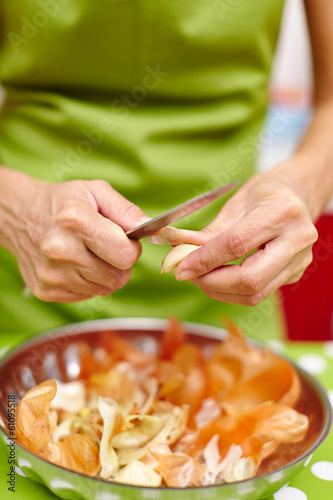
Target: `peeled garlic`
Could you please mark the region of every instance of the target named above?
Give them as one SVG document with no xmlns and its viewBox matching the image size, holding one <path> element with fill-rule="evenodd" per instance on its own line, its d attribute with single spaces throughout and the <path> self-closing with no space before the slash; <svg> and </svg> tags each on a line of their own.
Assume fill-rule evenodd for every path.
<svg viewBox="0 0 333 500">
<path fill-rule="evenodd" d="M 169 251 L 165 256 L 162 262 L 161 269 L 161 273 L 169 273 L 183 260 L 191 253 L 201 247 L 200 246 L 189 244 L 182 244 L 176 246 Z"/>
</svg>

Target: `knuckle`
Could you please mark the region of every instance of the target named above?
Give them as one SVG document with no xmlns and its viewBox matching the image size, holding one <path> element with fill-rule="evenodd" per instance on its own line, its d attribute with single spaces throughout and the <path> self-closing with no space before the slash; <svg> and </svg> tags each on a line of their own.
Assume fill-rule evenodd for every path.
<svg viewBox="0 0 333 500">
<path fill-rule="evenodd" d="M 101 295 L 106 296 L 112 295 L 114 293 L 115 289 L 113 288 L 108 288 L 102 292 Z"/>
<path fill-rule="evenodd" d="M 53 285 L 53 283 L 49 270 L 47 266 L 42 264 L 40 264 L 36 266 L 36 273 L 39 287 L 44 291 L 46 288 Z"/>
<path fill-rule="evenodd" d="M 130 279 L 132 272 L 130 269 L 129 270 L 123 271 L 118 275 L 116 281 L 115 285 L 117 289 L 123 288 L 128 282 Z"/>
<path fill-rule="evenodd" d="M 61 289 L 66 288 L 66 281 L 64 277 L 60 273 L 53 270 L 47 265 L 39 264 L 36 270 L 37 277 L 38 283 L 39 288 L 44 292 L 48 292 L 57 287 Z"/>
<path fill-rule="evenodd" d="M 305 258 L 303 264 L 303 273 L 307 267 L 310 266 L 310 265 L 313 261 L 313 254 L 311 251 Z"/>
<path fill-rule="evenodd" d="M 209 267 L 209 262 L 212 263 L 213 257 L 211 254 L 207 256 L 204 252 L 200 252 L 198 251 L 196 255 L 196 259 L 193 264 L 192 262 L 190 268 L 198 275 L 203 275 L 207 273 L 209 269 L 214 267 L 213 265 Z M 193 255 L 192 258 L 193 260 Z"/>
<path fill-rule="evenodd" d="M 218 294 L 214 292 L 207 289 L 205 289 L 201 288 L 202 292 L 210 298 L 214 300 L 216 300 L 220 302 L 223 302 L 222 298 L 220 298 Z"/>
<path fill-rule="evenodd" d="M 62 208 L 56 217 L 56 221 L 60 223 L 64 227 L 73 229 L 81 226 L 82 221 L 83 217 L 81 208 L 77 205 L 70 204 Z"/>
<path fill-rule="evenodd" d="M 287 280 L 285 284 L 293 284 L 299 281 L 303 275 L 305 270 L 304 269 L 300 271 L 292 276 Z"/>
<path fill-rule="evenodd" d="M 290 218 L 296 219 L 300 218 L 303 214 L 305 208 L 303 203 L 299 198 L 295 197 L 289 197 L 284 200 L 283 208 L 283 215 L 284 215 Z"/>
<path fill-rule="evenodd" d="M 238 233 L 231 233 L 227 235 L 226 246 L 227 252 L 232 256 L 236 258 L 240 258 L 247 254 L 247 241 L 245 235 Z"/>
<path fill-rule="evenodd" d="M 127 200 L 125 200 L 120 208 L 120 210 L 122 214 L 125 218 L 140 217 L 142 216 L 142 213 L 139 207 L 133 203 L 132 203 Z"/>
<path fill-rule="evenodd" d="M 260 277 L 253 274 L 245 274 L 240 280 L 239 289 L 240 287 L 239 292 L 247 295 L 251 295 L 257 294 L 261 290 L 263 285 L 262 281 Z"/>
<path fill-rule="evenodd" d="M 138 258 L 137 254 L 132 246 L 128 244 L 123 244 L 119 249 L 119 251 L 117 257 L 117 267 L 122 270 L 129 270 L 136 262 Z"/>
<path fill-rule="evenodd" d="M 67 246 L 62 238 L 56 238 L 52 237 L 44 240 L 40 245 L 41 253 L 48 259 L 58 259 L 66 256 L 67 250 Z"/>
<path fill-rule="evenodd" d="M 202 229 L 202 234 L 209 240 L 217 236 L 218 232 L 217 228 L 216 228 L 211 224 Z"/>
<path fill-rule="evenodd" d="M 309 239 L 311 244 L 314 244 L 318 239 L 318 232 L 315 226 L 312 224 L 311 230 L 309 232 Z"/>
<path fill-rule="evenodd" d="M 260 292 L 257 293 L 249 296 L 245 299 L 245 305 L 252 307 L 254 307 L 256 306 L 266 298 L 266 296 Z"/>
<path fill-rule="evenodd" d="M 101 179 L 97 179 L 97 180 L 92 181 L 97 188 L 106 189 L 112 189 L 110 185 L 107 181 Z"/>
<path fill-rule="evenodd" d="M 52 302 L 53 300 L 53 299 L 50 294 L 49 290 L 47 290 L 43 288 L 40 286 L 35 286 L 32 290 L 33 293 L 35 297 L 44 302 Z"/>
</svg>

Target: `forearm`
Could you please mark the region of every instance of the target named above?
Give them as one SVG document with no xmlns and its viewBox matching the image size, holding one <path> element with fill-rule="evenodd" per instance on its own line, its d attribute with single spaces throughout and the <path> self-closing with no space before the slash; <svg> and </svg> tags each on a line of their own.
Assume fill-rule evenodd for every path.
<svg viewBox="0 0 333 500">
<path fill-rule="evenodd" d="M 316 106 L 312 121 L 303 139 L 294 155 L 291 159 L 276 167 L 275 171 L 283 174 L 291 180 L 295 185 L 300 195 L 304 200 L 314 221 L 318 218 L 333 194 L 333 95 L 331 101 L 326 101 Z"/>
<path fill-rule="evenodd" d="M 333 191 L 333 66 L 332 54 L 333 44 L 333 3 L 326 0 L 304 0 L 311 42 L 314 79 L 314 114 L 313 119 L 294 157 L 288 162 L 278 167 L 293 179 L 299 187 L 299 191 L 309 209 L 313 222 L 317 219 L 332 195 Z"/>
<path fill-rule="evenodd" d="M 14 235 L 17 229 L 20 212 L 23 213 L 23 207 L 29 197 L 29 192 L 33 198 L 33 188 L 42 182 L 32 178 L 21 172 L 0 166 L 0 246 L 12 251 L 14 250 Z"/>
</svg>

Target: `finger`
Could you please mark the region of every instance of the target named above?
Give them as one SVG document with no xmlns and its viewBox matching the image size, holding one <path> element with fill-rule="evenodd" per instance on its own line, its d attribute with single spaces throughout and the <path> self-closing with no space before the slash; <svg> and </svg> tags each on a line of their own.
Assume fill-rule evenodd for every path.
<svg viewBox="0 0 333 500">
<path fill-rule="evenodd" d="M 109 295 L 114 292 L 114 288 L 110 286 L 105 286 L 101 284 L 91 282 L 86 279 L 73 268 L 69 265 L 63 265 L 60 269 L 58 265 L 49 264 L 46 266 L 39 266 L 36 276 L 38 288 L 45 291 L 60 290 L 68 291 L 72 293 L 89 296 L 102 295 Z"/>
<path fill-rule="evenodd" d="M 293 275 L 284 283 L 282 284 L 285 285 L 293 284 L 295 283 L 301 279 L 303 275 L 306 270 L 306 268 L 304 268 Z"/>
<path fill-rule="evenodd" d="M 63 288 L 74 293 L 82 293 L 86 295 L 95 296 L 97 295 L 102 296 L 108 296 L 113 294 L 116 288 L 109 286 L 105 286 L 101 284 L 90 281 L 80 274 L 76 274 L 76 278 L 71 279 L 68 283 L 64 283 Z"/>
<path fill-rule="evenodd" d="M 94 210 L 90 205 L 80 204 L 81 205 L 71 206 L 62 211 L 57 218 L 58 222 L 64 227 L 75 233 L 83 242 L 87 248 L 104 261 L 117 268 L 122 269 L 130 269 L 138 259 L 141 253 L 141 247 L 140 243 L 129 239 L 121 227 Z"/>
<path fill-rule="evenodd" d="M 40 300 L 44 302 L 64 303 L 64 304 L 77 302 L 89 299 L 93 297 L 88 295 L 78 293 L 74 293 L 67 290 L 54 288 L 54 289 L 43 290 L 43 289 L 32 290 L 33 295 Z"/>
<path fill-rule="evenodd" d="M 139 208 L 139 207 L 128 200 L 115 190 L 105 181 L 93 181 L 88 183 L 90 191 L 92 192 L 97 203 L 99 212 L 105 217 L 112 221 L 122 228 L 125 232 L 151 219 Z"/>
<path fill-rule="evenodd" d="M 82 241 L 73 234 L 66 235 L 66 239 L 62 242 L 61 234 L 53 234 L 52 241 L 48 240 L 43 245 L 42 253 L 44 265 L 41 265 L 39 258 L 35 259 L 35 267 L 43 274 L 47 274 L 51 271 L 56 274 L 61 269 L 66 268 L 66 272 L 70 273 L 72 269 L 76 269 L 77 273 L 88 281 L 113 289 L 122 288 L 127 283 L 131 275 L 131 270 L 121 270 L 109 264 L 98 257 L 85 246 Z"/>
<path fill-rule="evenodd" d="M 190 244 L 201 245 L 208 241 L 212 237 L 202 231 L 196 231 L 180 229 L 171 226 L 167 226 L 147 237 L 147 242 L 160 245 L 165 245 L 167 244 L 175 246 L 181 244 L 188 243 Z"/>
<path fill-rule="evenodd" d="M 191 281 L 201 287 L 219 293 L 226 293 L 246 295 L 252 295 L 260 291 L 274 279 L 285 267 L 289 265 L 293 258 L 289 250 L 289 246 L 274 241 L 267 244 L 264 248 L 249 256 L 239 265 L 224 265 L 202 276 L 196 278 Z"/>
<path fill-rule="evenodd" d="M 184 279 L 191 279 L 206 274 L 212 270 L 221 266 L 229 262 L 240 258 L 255 250 L 268 241 L 276 237 L 278 233 L 278 229 L 273 225 L 271 221 L 265 217 L 261 217 L 254 211 L 245 217 L 229 230 L 214 237 L 197 250 L 193 252 L 180 263 L 176 269 L 176 278 L 181 281 Z"/>
<path fill-rule="evenodd" d="M 147 237 L 147 241 L 154 244 L 164 245 L 168 244 L 172 245 L 187 244 L 203 245 L 218 234 L 228 229 L 246 214 L 239 209 L 240 203 L 236 201 L 240 198 L 237 192 L 223 207 L 215 219 L 203 229 L 199 231 L 180 229 L 171 226 L 167 226 Z"/>
<path fill-rule="evenodd" d="M 299 214 L 300 207 L 297 203 L 290 200 L 290 207 L 286 201 L 284 206 L 276 205 L 273 204 L 268 211 L 266 207 L 259 207 L 246 215 L 228 230 L 216 236 L 190 255 L 180 263 L 176 270 L 176 277 L 181 281 L 185 279 L 192 279 L 205 274 L 216 268 L 221 266 L 229 262 L 243 257 L 280 235 L 286 236 L 286 216 L 291 220 Z M 296 230 L 288 233 L 290 240 L 296 251 L 301 250 L 310 243 L 314 243 L 310 240 L 306 231 L 306 238 L 297 237 Z M 308 241 L 304 244 L 305 239 Z"/>
<path fill-rule="evenodd" d="M 247 191 L 240 188 L 224 205 L 221 209 L 217 215 L 207 227 L 203 231 L 212 236 L 214 236 L 219 233 L 227 230 L 230 228 L 246 215 L 246 212 L 244 208 L 243 209 L 239 208 L 247 206 L 244 199 L 244 195 L 246 195 Z"/>
<path fill-rule="evenodd" d="M 228 201 L 227 201 L 213 221 L 200 231 L 188 230 L 175 228 L 171 226 L 167 226 L 147 237 L 147 241 L 151 243 L 163 245 L 168 244 L 172 245 L 187 244 L 203 245 L 218 234 L 225 231 L 231 227 L 245 215 L 245 211 L 240 209 L 240 207 L 245 205 L 243 200 L 244 196 L 241 189 Z"/>
<path fill-rule="evenodd" d="M 115 268 L 89 252 L 82 264 L 76 267 L 77 270 L 83 278 L 90 282 L 105 286 L 106 287 L 116 289 L 123 288 L 127 283 L 131 276 L 131 270 L 122 270 Z"/>
<path fill-rule="evenodd" d="M 80 302 L 83 300 L 87 300 L 91 299 L 94 295 L 86 295 L 78 293 L 74 293 L 67 290 L 53 289 L 55 290 L 49 290 L 42 292 L 42 296 L 38 298 L 44 302 L 57 302 L 63 304 L 71 304 L 75 302 Z"/>
<path fill-rule="evenodd" d="M 306 268 L 312 260 L 312 254 L 309 255 L 302 252 L 303 255 L 300 256 L 283 269 L 270 283 L 258 291 L 251 294 L 233 293 L 224 293 L 222 289 L 220 292 L 216 286 L 214 290 L 198 285 L 206 295 L 212 298 L 223 302 L 249 306 L 255 306 L 275 292 L 279 288 L 283 285 L 290 283 L 295 283 L 303 274 Z M 213 270 L 212 274 L 216 272 Z"/>
</svg>

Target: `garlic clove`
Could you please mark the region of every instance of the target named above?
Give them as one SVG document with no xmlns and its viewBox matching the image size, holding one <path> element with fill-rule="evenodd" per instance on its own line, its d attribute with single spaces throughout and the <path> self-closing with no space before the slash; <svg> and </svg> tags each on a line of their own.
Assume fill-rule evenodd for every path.
<svg viewBox="0 0 333 500">
<path fill-rule="evenodd" d="M 200 246 L 189 244 L 181 244 L 183 245 L 178 245 L 171 249 L 165 256 L 162 262 L 161 267 L 161 273 L 169 273 L 183 260 L 191 253 L 201 247 Z"/>
</svg>

